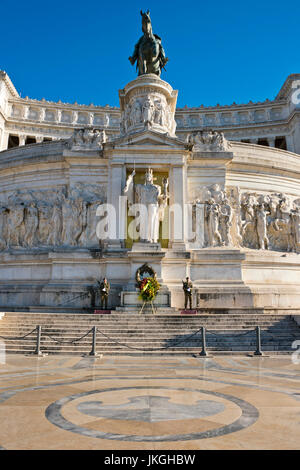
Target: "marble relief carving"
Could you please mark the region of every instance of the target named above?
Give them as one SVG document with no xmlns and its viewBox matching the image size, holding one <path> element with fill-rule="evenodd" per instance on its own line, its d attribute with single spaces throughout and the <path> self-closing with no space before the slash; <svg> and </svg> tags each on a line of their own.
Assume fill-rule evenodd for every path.
<svg viewBox="0 0 300 470">
<path fill-rule="evenodd" d="M 99 241 L 96 236 L 96 225 L 98 221 L 96 214 L 98 205 L 106 202 L 106 190 L 103 186 L 78 183 L 69 188 L 65 187 L 60 189 L 15 191 L 8 199 L 8 203 L 0 203 L 0 251 L 12 248 L 24 248 L 22 249 L 63 246 L 72 247 L 78 246 L 85 247 L 98 245 Z"/>
<path fill-rule="evenodd" d="M 86 149 L 87 150 L 102 149 L 104 144 L 107 140 L 105 131 L 103 130 L 95 129 L 91 127 L 87 127 L 83 129 L 76 129 L 71 137 L 67 143 L 69 149 L 74 150 Z"/>
<path fill-rule="evenodd" d="M 163 95 L 158 95 L 154 94 L 147 94 L 144 96 L 135 96 L 127 105 L 121 117 L 121 133 L 123 134 L 127 132 L 133 131 L 135 127 L 153 127 L 158 130 L 159 129 L 164 131 L 173 135 L 175 133 L 176 125 L 172 111 L 166 99 Z"/>
<path fill-rule="evenodd" d="M 187 143 L 190 144 L 195 152 L 200 151 L 230 151 L 231 146 L 230 142 L 227 141 L 222 132 L 220 132 L 209 130 L 195 132 L 187 135 Z"/>
<path fill-rule="evenodd" d="M 217 184 L 201 188 L 193 201 L 194 207 L 192 224 L 196 233 L 202 230 L 204 234 L 202 247 L 230 246 L 235 247 L 243 247 L 252 249 L 300 252 L 300 200 L 281 193 L 262 194 L 246 192 L 242 193 L 238 187 L 230 188 L 226 191 Z M 200 207 L 204 209 L 200 213 Z M 201 227 L 196 227 L 197 223 Z"/>
</svg>

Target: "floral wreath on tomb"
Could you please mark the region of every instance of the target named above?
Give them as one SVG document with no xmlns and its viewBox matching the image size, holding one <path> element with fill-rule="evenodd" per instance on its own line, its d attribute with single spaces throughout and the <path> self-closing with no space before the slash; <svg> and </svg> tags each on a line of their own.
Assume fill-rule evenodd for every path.
<svg viewBox="0 0 300 470">
<path fill-rule="evenodd" d="M 153 301 L 154 301 L 160 289 L 160 285 L 157 280 L 157 276 L 155 271 L 146 263 L 136 271 L 136 277 L 137 285 L 139 289 L 139 298 L 144 301 L 142 308 L 140 312 L 141 313 L 144 307 L 147 302 L 151 303 L 152 311 L 154 311 L 153 305 Z"/>
</svg>

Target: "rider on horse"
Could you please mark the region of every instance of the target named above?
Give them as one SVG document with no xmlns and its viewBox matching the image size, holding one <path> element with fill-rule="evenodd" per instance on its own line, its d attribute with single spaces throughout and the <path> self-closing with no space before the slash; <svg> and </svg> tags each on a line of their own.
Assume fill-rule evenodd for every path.
<svg viewBox="0 0 300 470">
<path fill-rule="evenodd" d="M 142 22 L 142 30 L 144 34 L 139 40 L 135 46 L 134 53 L 129 59 L 132 65 L 137 62 L 138 75 L 153 73 L 160 76 L 161 70 L 169 60 L 165 57 L 165 53 L 161 43 L 161 38 L 152 32 L 152 28 L 149 9 L 145 14 L 141 10 Z"/>
</svg>

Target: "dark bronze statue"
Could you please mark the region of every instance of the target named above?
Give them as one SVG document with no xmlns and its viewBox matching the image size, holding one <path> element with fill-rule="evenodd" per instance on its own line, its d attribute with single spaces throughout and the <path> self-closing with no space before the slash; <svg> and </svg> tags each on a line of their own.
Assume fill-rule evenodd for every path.
<svg viewBox="0 0 300 470">
<path fill-rule="evenodd" d="M 144 34 L 139 40 L 135 46 L 134 53 L 129 59 L 133 66 L 136 61 L 136 65 L 138 72 L 138 76 L 151 73 L 160 76 L 162 70 L 168 61 L 168 58 L 165 57 L 165 53 L 161 43 L 161 38 L 152 32 L 152 28 L 149 9 L 148 11 L 144 13 L 140 11 L 142 18 L 142 30 Z"/>
</svg>

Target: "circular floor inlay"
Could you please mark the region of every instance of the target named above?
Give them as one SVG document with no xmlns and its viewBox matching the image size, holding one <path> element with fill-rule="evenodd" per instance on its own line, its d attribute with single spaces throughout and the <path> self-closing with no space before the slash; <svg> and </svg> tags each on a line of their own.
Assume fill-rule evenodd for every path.
<svg viewBox="0 0 300 470">
<path fill-rule="evenodd" d="M 48 406 L 45 413 L 48 420 L 53 424 L 63 429 L 86 436 L 95 438 L 130 441 L 170 441 L 203 439 L 227 434 L 241 430 L 253 424 L 258 418 L 259 414 L 257 409 L 249 403 L 234 396 L 212 391 L 184 388 L 152 386 L 109 388 L 85 392 L 60 399 Z M 172 422 L 177 419 L 176 430 L 180 430 L 180 421 L 186 423 L 190 419 L 194 423 L 199 419 L 199 427 L 205 418 L 219 414 L 226 410 L 226 402 L 228 407 L 234 405 L 240 410 L 240 417 L 229 424 L 203 431 L 186 433 L 187 432 L 172 434 Z M 170 422 L 170 433 L 162 435 L 141 435 L 125 433 L 105 432 L 105 419 L 128 423 L 136 421 L 147 423 L 153 423 Z M 70 404 L 74 406 L 77 414 L 103 419 L 103 425 L 100 420 L 101 430 L 83 426 L 72 422 L 63 416 L 64 407 L 68 408 Z M 115 391 L 120 395 L 124 393 L 123 403 L 110 403 L 107 397 L 112 396 Z M 202 399 L 191 402 L 191 391 L 195 396 L 203 394 L 211 399 Z M 172 400 L 177 393 L 180 399 Z M 95 399 L 82 400 L 86 397 Z M 162 395 L 157 394 L 160 390 Z M 186 430 L 186 426 L 182 428 Z"/>
<path fill-rule="evenodd" d="M 173 420 L 194 419 L 207 417 L 224 411 L 226 405 L 210 400 L 200 400 L 194 405 L 171 403 L 169 397 L 145 395 L 146 396 L 132 397 L 129 398 L 129 403 L 114 406 L 104 405 L 102 401 L 92 401 L 82 402 L 77 405 L 77 409 L 81 412 L 88 415 L 103 418 L 122 420 L 129 420 L 149 422 L 156 422 Z"/>
</svg>

